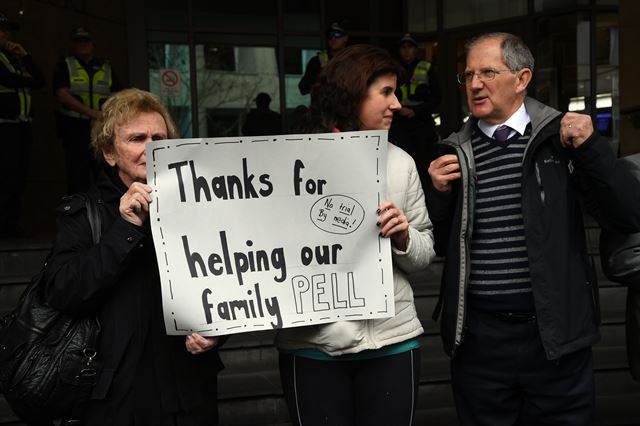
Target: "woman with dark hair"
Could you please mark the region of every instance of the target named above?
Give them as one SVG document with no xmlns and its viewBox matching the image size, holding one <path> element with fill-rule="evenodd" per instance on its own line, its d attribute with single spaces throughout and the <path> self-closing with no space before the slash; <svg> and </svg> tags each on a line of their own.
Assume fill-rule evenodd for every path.
<svg viewBox="0 0 640 426">
<path fill-rule="evenodd" d="M 139 89 L 127 89 L 112 96 L 106 103 L 92 130 L 92 144 L 96 154 L 103 159 L 104 168 L 85 196 L 91 198 L 97 206 L 101 216 L 102 230 L 99 243 L 94 245 L 83 196 L 68 197 L 58 211 L 57 232 L 52 253 L 46 266 L 47 299 L 52 306 L 64 312 L 80 314 L 97 314 L 102 330 L 98 347 L 98 356 L 102 363 L 91 397 L 84 408 L 82 424 L 88 426 L 167 425 L 176 426 L 217 425 L 217 373 L 223 367 L 216 349 L 218 337 L 204 337 L 195 333 L 186 337 L 167 336 L 163 317 L 158 267 L 148 218 L 152 188 L 147 185 L 145 146 L 149 141 L 178 137 L 175 124 L 157 96 Z"/>
<path fill-rule="evenodd" d="M 413 292 L 405 274 L 425 269 L 434 255 L 432 227 L 426 210 L 424 197 L 413 158 L 400 149 L 389 143 L 387 165 L 387 200 L 378 206 L 378 223 L 381 237 L 391 239 L 393 266 L 395 316 L 391 318 L 336 322 L 328 324 L 279 330 L 276 342 L 280 352 L 280 374 L 293 425 L 412 425 L 419 380 L 420 353 L 418 338 L 423 332 L 413 301 Z M 345 49 L 335 56 L 324 69 L 312 91 L 311 105 L 301 130 L 308 132 L 330 132 L 368 130 L 389 130 L 394 112 L 401 107 L 395 95 L 397 79 L 403 70 L 385 50 L 369 45 L 357 45 Z"/>
</svg>

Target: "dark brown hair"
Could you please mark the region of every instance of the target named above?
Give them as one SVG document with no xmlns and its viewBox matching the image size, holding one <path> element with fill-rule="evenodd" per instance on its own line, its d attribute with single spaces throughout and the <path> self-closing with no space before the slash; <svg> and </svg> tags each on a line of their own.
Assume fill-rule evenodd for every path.
<svg viewBox="0 0 640 426">
<path fill-rule="evenodd" d="M 308 133 L 317 132 L 326 132 L 336 128 L 342 131 L 353 131 L 360 130 L 359 109 L 367 94 L 369 86 L 380 76 L 392 74 L 401 79 L 404 71 L 397 61 L 384 49 L 370 45 L 361 44 L 348 47 L 341 51 L 325 66 L 311 92 L 311 103 L 306 122 L 301 126 L 301 130 Z"/>
</svg>

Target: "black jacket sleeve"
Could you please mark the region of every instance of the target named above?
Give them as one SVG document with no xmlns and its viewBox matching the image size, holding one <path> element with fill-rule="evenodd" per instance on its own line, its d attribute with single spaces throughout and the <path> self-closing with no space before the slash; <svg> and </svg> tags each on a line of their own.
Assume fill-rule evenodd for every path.
<svg viewBox="0 0 640 426">
<path fill-rule="evenodd" d="M 118 216 L 113 223 L 104 226 L 100 242 L 94 246 L 89 222 L 87 218 L 83 199 L 74 198 L 58 208 L 57 225 L 57 233 L 52 252 L 45 270 L 46 294 L 47 301 L 54 307 L 62 311 L 73 313 L 95 311 L 100 304 L 100 300 L 111 289 L 119 284 L 121 276 L 126 273 L 127 266 L 135 260 L 136 249 L 145 236 L 141 228 L 127 222 Z"/>
<path fill-rule="evenodd" d="M 12 73 L 4 66 L 0 66 L 0 84 L 6 87 L 15 88 L 21 88 L 25 87 L 35 89 L 41 88 L 46 83 L 43 75 L 39 68 L 36 65 L 31 55 L 27 55 L 20 59 L 13 58 L 14 60 L 19 61 L 21 65 L 30 75 L 20 75 Z"/>
<path fill-rule="evenodd" d="M 426 204 L 430 219 L 433 225 L 434 239 L 434 247 L 435 251 L 438 256 L 445 256 L 454 220 L 455 209 L 460 193 L 460 187 L 459 182 L 452 183 L 452 192 L 441 192 L 435 189 L 431 183 L 425 188 Z"/>
</svg>

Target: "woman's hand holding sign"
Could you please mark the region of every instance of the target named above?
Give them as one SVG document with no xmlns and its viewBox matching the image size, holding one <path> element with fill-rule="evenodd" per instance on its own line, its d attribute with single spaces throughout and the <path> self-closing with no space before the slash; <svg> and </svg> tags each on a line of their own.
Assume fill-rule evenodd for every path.
<svg viewBox="0 0 640 426">
<path fill-rule="evenodd" d="M 138 182 L 133 182 L 125 194 L 120 199 L 119 211 L 122 218 L 131 223 L 138 226 L 142 226 L 149 216 L 149 205 L 152 201 L 150 194 L 152 190 L 151 186 Z"/>
<path fill-rule="evenodd" d="M 193 333 L 185 337 L 185 345 L 188 352 L 195 355 L 200 354 L 206 352 L 211 349 L 218 345 L 219 341 L 219 337 L 204 337 L 197 333 Z"/>
<path fill-rule="evenodd" d="M 406 251 L 408 245 L 409 235 L 408 231 L 409 225 L 408 221 L 403 211 L 395 206 L 392 202 L 384 202 L 379 205 L 377 212 L 379 216 L 377 222 L 377 226 L 381 229 L 380 234 L 383 237 L 390 237 L 393 245 L 399 250 Z"/>
</svg>

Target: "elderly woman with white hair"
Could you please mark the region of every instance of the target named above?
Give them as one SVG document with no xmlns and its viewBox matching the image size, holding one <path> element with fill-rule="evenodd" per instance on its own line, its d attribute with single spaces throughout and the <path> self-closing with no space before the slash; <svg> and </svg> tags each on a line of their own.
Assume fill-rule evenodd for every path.
<svg viewBox="0 0 640 426">
<path fill-rule="evenodd" d="M 94 245 L 83 196 L 68 196 L 58 211 L 56 236 L 52 254 L 46 267 L 47 297 L 50 304 L 61 311 L 80 314 L 97 314 L 103 327 L 98 349 L 103 362 L 90 400 L 84 406 L 83 425 L 217 425 L 217 374 L 222 365 L 216 349 L 218 338 L 206 338 L 196 334 L 185 337 L 167 336 L 163 316 L 158 268 L 148 219 L 151 187 L 146 184 L 145 144 L 150 141 L 178 137 L 176 127 L 167 110 L 155 95 L 136 89 L 129 89 L 117 93 L 107 101 L 92 130 L 92 144 L 98 157 L 104 158 L 104 168 L 86 195 L 97 205 L 102 219 L 102 229 L 100 242 Z"/>
</svg>

